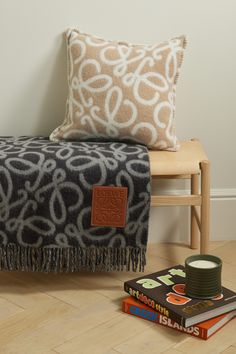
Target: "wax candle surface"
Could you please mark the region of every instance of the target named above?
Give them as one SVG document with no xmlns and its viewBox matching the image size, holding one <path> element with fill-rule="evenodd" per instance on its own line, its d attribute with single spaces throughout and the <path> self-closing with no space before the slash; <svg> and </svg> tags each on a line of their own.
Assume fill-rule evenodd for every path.
<svg viewBox="0 0 236 354">
<path fill-rule="evenodd" d="M 202 260 L 195 260 L 197 261 L 193 261 L 189 263 L 190 266 L 198 268 L 213 268 L 217 266 L 217 263 L 213 262 L 214 261 Z"/>
</svg>

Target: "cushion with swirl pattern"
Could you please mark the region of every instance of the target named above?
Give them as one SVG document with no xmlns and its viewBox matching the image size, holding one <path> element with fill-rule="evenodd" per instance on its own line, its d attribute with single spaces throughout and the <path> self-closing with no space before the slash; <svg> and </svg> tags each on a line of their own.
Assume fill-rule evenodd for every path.
<svg viewBox="0 0 236 354">
<path fill-rule="evenodd" d="M 174 120 L 175 109 L 176 83 L 179 75 L 179 71 L 183 58 L 183 53 L 186 46 L 185 36 L 180 36 L 158 44 L 150 45 L 131 44 L 126 42 L 105 40 L 91 35 L 81 33 L 76 29 L 69 29 L 66 33 L 68 59 L 68 82 L 69 90 L 66 107 L 66 114 L 64 122 L 50 134 L 50 139 L 54 141 L 65 140 L 86 141 L 127 141 L 144 144 L 149 148 L 174 151 L 178 150 L 178 140 L 176 136 Z"/>
</svg>

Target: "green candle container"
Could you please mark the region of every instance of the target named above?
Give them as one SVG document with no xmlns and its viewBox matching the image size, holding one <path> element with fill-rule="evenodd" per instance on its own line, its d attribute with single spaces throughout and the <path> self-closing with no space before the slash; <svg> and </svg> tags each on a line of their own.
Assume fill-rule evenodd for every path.
<svg viewBox="0 0 236 354">
<path fill-rule="evenodd" d="M 207 254 L 202 255 L 198 254 L 188 257 L 185 261 L 186 285 L 185 289 L 186 295 L 193 298 L 206 299 L 211 299 L 215 297 L 220 295 L 222 291 L 221 279 L 222 263 L 221 259 L 215 256 Z"/>
</svg>

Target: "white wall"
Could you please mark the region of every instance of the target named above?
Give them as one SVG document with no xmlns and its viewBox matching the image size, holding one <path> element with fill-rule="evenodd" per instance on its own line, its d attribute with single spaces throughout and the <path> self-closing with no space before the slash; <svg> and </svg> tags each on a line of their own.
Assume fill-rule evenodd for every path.
<svg viewBox="0 0 236 354">
<path fill-rule="evenodd" d="M 123 39 L 135 42 L 151 43 L 185 33 L 189 41 L 178 85 L 176 119 L 178 136 L 182 139 L 197 137 L 201 139 L 212 163 L 212 186 L 213 190 L 212 215 L 212 238 L 224 237 L 231 238 L 236 237 L 236 226 L 234 218 L 230 218 L 226 210 L 236 211 L 236 164 L 235 151 L 236 117 L 235 113 L 236 91 L 235 87 L 236 79 L 236 23 L 235 19 L 236 5 L 235 0 L 200 0 L 196 1 L 182 0 L 118 0 L 46 0 L 0 0 L 0 123 L 1 135 L 17 135 L 47 134 L 63 120 L 67 90 L 66 83 L 66 50 L 62 33 L 67 27 L 75 26 L 86 32 L 112 39 Z M 185 212 L 178 208 L 174 210 L 164 208 L 152 210 L 159 221 L 155 224 L 152 215 L 152 225 L 151 240 L 172 238 L 164 223 L 166 215 L 171 216 L 173 221 L 168 228 L 178 233 L 179 239 L 186 238 Z M 177 188 L 182 188 L 186 185 L 173 185 Z"/>
</svg>

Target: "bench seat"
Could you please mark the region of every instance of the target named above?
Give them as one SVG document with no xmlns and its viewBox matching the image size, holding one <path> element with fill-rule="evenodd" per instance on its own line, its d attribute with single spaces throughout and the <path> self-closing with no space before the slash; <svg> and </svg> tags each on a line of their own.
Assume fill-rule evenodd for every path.
<svg viewBox="0 0 236 354">
<path fill-rule="evenodd" d="M 178 179 L 179 178 L 189 179 L 191 182 L 190 194 L 186 195 L 152 195 L 152 207 L 163 206 L 189 205 L 191 209 L 190 217 L 191 217 L 190 247 L 194 249 L 198 248 L 199 244 L 199 232 L 200 234 L 200 251 L 202 254 L 208 253 L 209 249 L 209 235 L 210 213 L 210 163 L 204 150 L 199 140 L 195 139 L 191 139 L 193 140 L 180 142 L 180 148 L 178 152 L 160 151 L 149 151 L 151 175 L 153 179 L 164 178 Z"/>
</svg>

